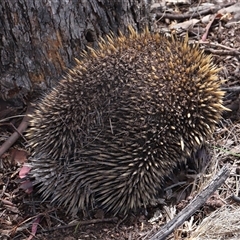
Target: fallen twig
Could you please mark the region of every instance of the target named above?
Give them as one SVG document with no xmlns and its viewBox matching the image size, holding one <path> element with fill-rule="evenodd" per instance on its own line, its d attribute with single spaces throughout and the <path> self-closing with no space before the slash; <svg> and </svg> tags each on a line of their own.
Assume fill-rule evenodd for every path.
<svg viewBox="0 0 240 240">
<path fill-rule="evenodd" d="M 26 112 L 26 114 L 16 131 L 4 142 L 0 148 L 0 157 L 12 146 L 26 129 L 28 125 L 28 115 L 32 110 L 33 109 L 29 106 Z"/>
<path fill-rule="evenodd" d="M 217 14 L 214 14 L 211 19 L 207 25 L 205 29 L 205 31 L 201 39 L 202 41 L 206 41 L 209 31 L 213 23 L 216 18 Z"/>
<path fill-rule="evenodd" d="M 210 52 L 210 53 L 222 56 L 226 56 L 230 55 L 231 56 L 239 56 L 240 54 L 240 52 L 236 50 L 235 51 L 233 50 L 234 51 L 230 50 L 221 50 L 206 48 L 205 50 L 206 52 Z"/>
<path fill-rule="evenodd" d="M 87 225 L 99 223 L 114 222 L 118 221 L 118 218 L 117 217 L 113 217 L 113 218 L 94 219 L 83 221 L 75 221 L 72 223 L 65 225 L 52 228 L 42 230 L 41 232 L 48 232 L 57 230 L 62 229 L 64 229 L 72 227 L 76 227 L 82 225 Z"/>
<path fill-rule="evenodd" d="M 235 3 L 229 3 L 218 6 L 215 6 L 211 8 L 197 12 L 191 13 L 193 12 L 189 13 L 179 14 L 175 14 L 156 12 L 156 18 L 157 20 L 161 18 L 161 19 L 165 19 L 178 20 L 183 20 L 187 19 L 196 18 L 200 16 L 204 16 L 205 15 L 217 13 L 220 9 L 233 5 Z M 153 12 L 156 11 L 154 8 Z"/>
<path fill-rule="evenodd" d="M 231 199 L 236 202 L 239 203 L 240 203 L 240 197 L 233 194 L 232 193 Z"/>
<path fill-rule="evenodd" d="M 220 88 L 224 91 L 229 92 L 234 92 L 239 93 L 240 91 L 240 86 L 234 86 L 232 87 L 224 87 Z"/>
<path fill-rule="evenodd" d="M 191 201 L 189 205 L 182 210 L 177 216 L 170 221 L 164 226 L 163 225 L 162 229 L 158 232 L 149 240 L 163 240 L 170 234 L 186 220 L 194 214 L 207 200 L 225 181 L 228 177 L 230 173 L 230 169 L 226 166 L 224 166 L 218 173 L 207 187 L 204 188 L 201 193 L 200 193 Z"/>
<path fill-rule="evenodd" d="M 164 19 L 168 18 L 166 19 L 177 20 L 182 20 L 194 18 L 204 15 L 215 13 L 215 12 L 220 9 L 209 8 L 211 9 L 204 10 L 196 13 L 191 13 L 177 14 L 163 13 L 156 13 L 156 18 L 157 20 L 161 18 L 162 19 Z"/>
</svg>

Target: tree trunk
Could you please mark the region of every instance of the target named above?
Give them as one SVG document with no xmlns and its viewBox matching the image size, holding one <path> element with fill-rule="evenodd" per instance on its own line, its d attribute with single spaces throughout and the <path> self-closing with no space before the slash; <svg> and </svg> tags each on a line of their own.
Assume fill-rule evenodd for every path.
<svg viewBox="0 0 240 240">
<path fill-rule="evenodd" d="M 112 32 L 116 34 L 118 30 L 125 32 L 128 25 L 132 24 L 135 28 L 140 29 L 150 23 L 150 6 L 151 0 L 62 0 L 40 0 L 36 1 L 28 0 L 2 0 L 0 4 L 0 72 L 1 76 L 0 89 L 0 98 L 7 99 L 21 98 L 29 93 L 43 91 L 47 89 L 53 85 L 54 81 L 58 80 L 65 69 L 71 67 L 74 62 L 74 58 L 79 58 L 81 51 L 88 45 L 96 47 L 99 37 Z"/>
</svg>

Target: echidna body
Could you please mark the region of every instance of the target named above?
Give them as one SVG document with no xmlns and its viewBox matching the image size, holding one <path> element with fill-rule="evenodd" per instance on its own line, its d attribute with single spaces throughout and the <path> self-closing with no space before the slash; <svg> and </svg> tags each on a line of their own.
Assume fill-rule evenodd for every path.
<svg viewBox="0 0 240 240">
<path fill-rule="evenodd" d="M 114 214 L 128 212 L 147 205 L 155 200 L 158 192 L 161 187 L 164 176 L 168 175 L 177 165 L 199 147 L 201 143 L 211 136 L 224 108 L 222 104 L 223 93 L 220 89 L 221 82 L 217 76 L 218 70 L 214 65 L 210 56 L 206 56 L 197 46 L 189 46 L 186 41 L 170 40 L 158 34 L 152 34 L 146 31 L 140 35 L 130 28 L 129 36 L 120 35 L 119 37 L 108 36 L 108 40 L 100 42 L 98 50 L 90 50 L 78 64 L 42 101 L 31 116 L 30 127 L 28 134 L 29 143 L 33 150 L 31 161 L 32 168 L 31 173 L 35 178 L 35 182 L 40 186 L 39 190 L 44 198 L 50 198 L 60 206 L 66 206 L 70 212 L 97 207 Z"/>
</svg>

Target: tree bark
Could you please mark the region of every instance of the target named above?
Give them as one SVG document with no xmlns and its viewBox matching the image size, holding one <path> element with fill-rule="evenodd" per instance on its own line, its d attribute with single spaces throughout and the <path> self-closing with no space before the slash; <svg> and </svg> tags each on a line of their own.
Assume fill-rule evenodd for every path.
<svg viewBox="0 0 240 240">
<path fill-rule="evenodd" d="M 116 35 L 118 30 L 125 32 L 128 25 L 133 25 L 136 29 L 140 29 L 150 23 L 150 8 L 151 0 L 56 0 L 40 0 L 36 1 L 28 0 L 2 0 L 0 4 L 0 77 L 0 98 L 5 99 L 21 98 L 29 93 L 43 91 L 52 86 L 60 77 L 66 69 L 72 66 L 74 62 L 74 58 L 79 58 L 81 51 L 88 45 L 96 47 L 98 39 L 111 31 Z"/>
</svg>

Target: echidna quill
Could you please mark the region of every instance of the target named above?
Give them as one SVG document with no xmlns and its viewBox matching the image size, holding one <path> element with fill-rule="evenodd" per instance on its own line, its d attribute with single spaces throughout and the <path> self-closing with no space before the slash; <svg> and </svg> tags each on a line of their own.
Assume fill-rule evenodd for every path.
<svg viewBox="0 0 240 240">
<path fill-rule="evenodd" d="M 219 69 L 213 64 L 211 56 L 207 56 L 196 46 L 187 45 L 187 39 L 183 41 L 178 41 L 174 38 L 168 39 L 156 33 L 151 33 L 147 30 L 139 34 L 131 28 L 128 37 L 122 34 L 118 37 L 108 36 L 106 41 L 102 40 L 99 44 L 99 49 L 83 53 L 84 57 L 52 91 L 46 95 L 30 117 L 30 128 L 27 134 L 30 146 L 33 150 L 31 158 L 31 174 L 35 179 L 43 199 L 50 198 L 56 205 L 67 207 L 68 211 L 73 213 L 80 210 L 98 207 L 114 214 L 121 213 L 125 214 L 140 207 L 145 207 L 155 199 L 165 176 L 171 173 L 174 168 L 194 151 L 207 139 L 211 136 L 224 108 L 222 101 L 224 92 L 220 90 L 221 81 L 218 76 Z"/>
</svg>

